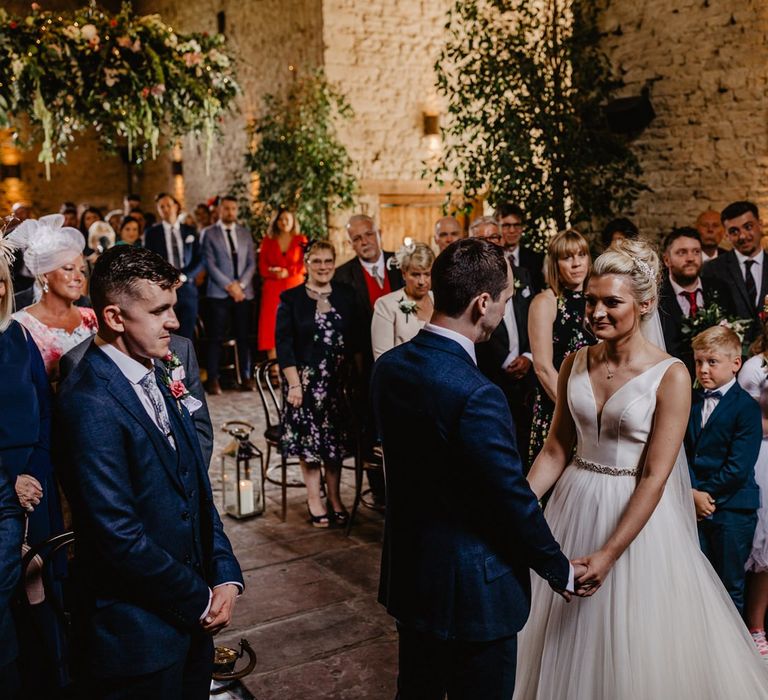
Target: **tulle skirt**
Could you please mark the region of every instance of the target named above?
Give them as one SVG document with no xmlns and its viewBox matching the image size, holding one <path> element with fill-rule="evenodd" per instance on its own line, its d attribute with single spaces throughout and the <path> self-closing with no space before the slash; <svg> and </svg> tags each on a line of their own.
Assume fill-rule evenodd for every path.
<svg viewBox="0 0 768 700">
<path fill-rule="evenodd" d="M 758 458 L 755 467 L 755 479 L 760 491 L 761 505 L 758 511 L 758 520 L 751 553 L 746 565 L 747 570 L 753 572 L 768 572 L 768 438 L 763 437 Z"/>
<path fill-rule="evenodd" d="M 551 590 L 545 581 L 534 575 L 532 608 L 529 620 L 520 635 L 515 700 L 752 700 L 768 697 L 768 665 L 761 660 L 746 629 L 723 586 L 693 537 L 685 513 L 667 491 L 643 530 L 616 563 L 601 588 L 589 599 L 574 598 L 569 604 Z M 635 478 L 597 473 L 570 465 L 563 473 L 545 510 L 546 519 L 566 555 L 574 559 L 599 549 L 614 531 L 635 488 Z"/>
</svg>

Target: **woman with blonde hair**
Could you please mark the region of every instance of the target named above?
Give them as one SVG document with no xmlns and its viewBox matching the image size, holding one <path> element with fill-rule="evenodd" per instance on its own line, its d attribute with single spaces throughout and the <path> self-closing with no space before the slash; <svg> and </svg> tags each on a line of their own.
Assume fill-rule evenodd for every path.
<svg viewBox="0 0 768 700">
<path fill-rule="evenodd" d="M 372 346 L 374 360 L 387 351 L 413 338 L 430 319 L 433 311 L 433 300 L 431 291 L 431 268 L 436 257 L 430 247 L 422 243 L 411 243 L 400 248 L 392 259 L 403 275 L 404 288 L 382 296 L 375 302 L 371 326 Z"/>
<path fill-rule="evenodd" d="M 557 379 L 559 368 L 566 357 L 580 348 L 595 342 L 593 337 L 584 330 L 584 316 L 585 302 L 583 291 L 584 282 L 589 273 L 591 261 L 588 243 L 580 233 L 571 228 L 557 234 L 550 240 L 546 261 L 546 275 L 549 288 L 539 293 L 532 301 L 529 312 L 528 330 L 534 369 L 538 382 L 536 389 L 530 443 L 530 457 L 531 463 L 541 449 L 550 427 L 557 395 Z"/>
<path fill-rule="evenodd" d="M 553 425 L 529 476 L 530 487 L 538 498 L 553 490 L 544 514 L 553 534 L 576 568 L 576 597 L 568 604 L 541 579 L 533 577 L 531 614 L 519 638 L 518 671 L 514 700 L 657 700 L 708 700 L 762 698 L 768 696 L 768 668 L 761 659 L 731 599 L 700 548 L 687 463 L 682 445 L 691 406 L 690 376 L 682 362 L 663 351 L 657 312 L 660 261 L 652 246 L 638 239 L 616 242 L 596 260 L 586 290 L 586 319 L 600 343 L 571 354 L 561 366 Z"/>
<path fill-rule="evenodd" d="M 43 357 L 48 374 L 53 382 L 57 379 L 59 361 L 62 355 L 79 343 L 95 334 L 98 328 L 95 314 L 91 308 L 78 307 L 74 304 L 83 295 L 86 279 L 86 265 L 83 255 L 84 241 L 77 229 L 62 226 L 65 217 L 59 214 L 41 217 L 40 221 L 31 219 L 21 223 L 8 238 L 22 249 L 26 266 L 35 277 L 42 291 L 40 300 L 25 309 L 14 314 L 14 318 L 24 327 L 36 343 Z"/>
</svg>

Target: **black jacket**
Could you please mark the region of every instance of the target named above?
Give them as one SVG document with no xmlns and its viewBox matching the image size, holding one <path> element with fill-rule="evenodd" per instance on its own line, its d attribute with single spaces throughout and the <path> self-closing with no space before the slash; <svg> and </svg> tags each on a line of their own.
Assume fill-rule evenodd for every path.
<svg viewBox="0 0 768 700">
<path fill-rule="evenodd" d="M 276 320 L 276 352 L 280 368 L 302 365 L 315 365 L 322 357 L 322 349 L 315 344 L 314 337 L 316 328 L 315 317 L 316 302 L 306 294 L 306 285 L 303 284 L 282 292 Z M 362 324 L 360 320 L 360 313 L 353 290 L 347 286 L 334 281 L 329 301 L 342 318 L 345 352 L 348 357 L 359 351 L 361 346 L 360 331 Z M 370 345 L 370 332 L 367 339 Z"/>
<path fill-rule="evenodd" d="M 529 273 L 534 295 L 543 290 L 545 286 L 545 281 L 543 271 L 544 261 L 545 257 L 543 253 L 539 253 L 530 249 L 520 246 L 519 251 L 519 266 L 526 269 Z"/>
</svg>

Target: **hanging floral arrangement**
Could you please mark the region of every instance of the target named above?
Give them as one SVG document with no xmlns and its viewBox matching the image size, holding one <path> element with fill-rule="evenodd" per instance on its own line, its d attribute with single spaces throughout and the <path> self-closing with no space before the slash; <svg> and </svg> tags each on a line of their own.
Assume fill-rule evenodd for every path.
<svg viewBox="0 0 768 700">
<path fill-rule="evenodd" d="M 212 148 L 224 114 L 231 108 L 238 91 L 234 60 L 227 52 L 223 35 L 180 34 L 155 15 L 137 16 L 128 2 L 114 16 L 92 4 L 74 12 L 50 12 L 33 3 L 27 17 L 14 17 L 0 7 L 0 126 L 13 126 L 26 116 L 32 126 L 34 139 L 42 144 L 39 160 L 45 164 L 48 178 L 52 162 L 63 162 L 74 135 L 93 127 L 104 147 L 113 152 L 126 145 L 129 158 L 137 162 L 156 157 L 160 134 L 167 133 L 174 139 L 192 133 L 204 138 L 207 172 Z"/>
</svg>

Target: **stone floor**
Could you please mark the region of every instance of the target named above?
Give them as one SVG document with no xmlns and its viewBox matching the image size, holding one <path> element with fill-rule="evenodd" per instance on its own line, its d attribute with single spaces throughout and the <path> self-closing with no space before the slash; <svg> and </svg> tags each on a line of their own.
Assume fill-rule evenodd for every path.
<svg viewBox="0 0 768 700">
<path fill-rule="evenodd" d="M 265 514 L 252 520 L 237 521 L 225 516 L 224 524 L 244 573 L 246 592 L 237 604 L 232 625 L 217 638 L 217 643 L 235 648 L 242 637 L 248 640 L 259 657 L 255 671 L 243 681 L 257 700 L 313 698 L 341 700 L 393 698 L 395 694 L 396 662 L 396 638 L 393 621 L 376 601 L 382 533 L 382 515 L 362 507 L 350 537 L 338 529 L 316 530 L 307 523 L 304 489 L 289 489 L 289 505 L 286 523 L 280 520 L 280 489 L 269 483 L 266 489 L 267 505 Z M 231 439 L 219 429 L 226 420 L 244 420 L 257 426 L 252 442 L 263 448 L 263 417 L 257 393 L 226 392 L 208 399 L 216 435 L 211 475 L 217 506 L 221 507 L 220 451 Z M 344 469 L 341 495 L 349 508 L 353 500 L 353 471 Z"/>
</svg>

